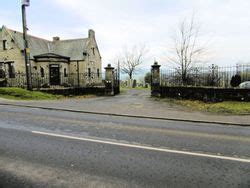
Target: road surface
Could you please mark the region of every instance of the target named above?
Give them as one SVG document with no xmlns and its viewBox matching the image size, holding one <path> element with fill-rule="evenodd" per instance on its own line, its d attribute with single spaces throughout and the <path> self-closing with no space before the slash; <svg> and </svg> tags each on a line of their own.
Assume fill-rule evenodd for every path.
<svg viewBox="0 0 250 188">
<path fill-rule="evenodd" d="M 250 187 L 250 127 L 227 126 L 212 124 L 190 123 L 182 122 L 98 115 L 92 114 L 76 113 L 0 105 L 0 187 L 221 187 Z"/>
</svg>

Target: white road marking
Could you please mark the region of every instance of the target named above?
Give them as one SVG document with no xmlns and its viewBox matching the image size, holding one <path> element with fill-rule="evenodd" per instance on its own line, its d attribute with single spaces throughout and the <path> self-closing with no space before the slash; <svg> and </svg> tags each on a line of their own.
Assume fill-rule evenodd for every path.
<svg viewBox="0 0 250 188">
<path fill-rule="evenodd" d="M 84 141 L 89 142 L 105 144 L 119 146 L 124 147 L 141 149 L 146 150 L 162 152 L 178 154 L 194 156 L 199 157 L 211 158 L 218 159 L 234 161 L 248 163 L 250 163 L 250 159 L 245 159 L 241 158 L 224 156 L 220 155 L 206 154 L 201 153 L 184 151 L 178 150 L 167 149 L 154 147 L 137 145 L 131 144 L 122 143 L 110 141 L 100 140 L 87 138 L 71 136 L 57 134 L 44 132 L 36 131 L 30 131 L 34 134 L 36 134 L 54 137 L 63 138 L 74 140 Z"/>
</svg>

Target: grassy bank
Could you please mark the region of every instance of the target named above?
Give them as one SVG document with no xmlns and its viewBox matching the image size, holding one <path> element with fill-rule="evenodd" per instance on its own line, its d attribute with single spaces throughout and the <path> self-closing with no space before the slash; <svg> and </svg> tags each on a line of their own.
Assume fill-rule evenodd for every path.
<svg viewBox="0 0 250 188">
<path fill-rule="evenodd" d="M 250 114 L 250 102 L 240 102 L 226 101 L 218 103 L 205 103 L 201 101 L 185 100 L 180 100 L 172 99 L 166 98 L 168 99 L 160 99 L 166 102 L 175 103 L 173 104 L 181 105 L 188 108 L 188 109 L 216 113 L 233 114 L 237 115 L 244 114 Z"/>
<path fill-rule="evenodd" d="M 37 91 L 28 91 L 24 89 L 18 88 L 0 88 L 0 98 L 10 99 L 21 100 L 52 100 L 61 98 L 62 97 L 58 95 L 54 95 L 41 92 Z"/>
</svg>

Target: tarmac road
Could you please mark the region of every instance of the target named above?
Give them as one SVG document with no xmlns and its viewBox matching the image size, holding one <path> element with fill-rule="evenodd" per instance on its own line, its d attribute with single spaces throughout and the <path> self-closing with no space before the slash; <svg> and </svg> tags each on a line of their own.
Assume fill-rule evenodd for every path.
<svg viewBox="0 0 250 188">
<path fill-rule="evenodd" d="M 174 121 L 158 120 L 86 114 L 7 106 L 0 106 L 0 187 L 221 187 L 250 187 L 250 127 L 226 126 L 213 124 L 189 123 Z"/>
</svg>

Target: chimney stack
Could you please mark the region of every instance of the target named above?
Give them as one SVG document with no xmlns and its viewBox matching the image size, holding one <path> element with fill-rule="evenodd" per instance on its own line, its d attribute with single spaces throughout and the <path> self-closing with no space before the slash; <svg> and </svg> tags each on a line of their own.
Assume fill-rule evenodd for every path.
<svg viewBox="0 0 250 188">
<path fill-rule="evenodd" d="M 95 31 L 91 29 L 90 29 L 88 33 L 89 37 L 88 35 L 88 38 L 95 38 Z"/>
<path fill-rule="evenodd" d="M 56 36 L 57 37 L 53 37 L 53 42 L 60 41 L 60 37 Z"/>
</svg>

